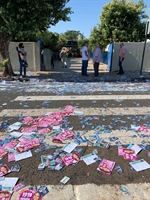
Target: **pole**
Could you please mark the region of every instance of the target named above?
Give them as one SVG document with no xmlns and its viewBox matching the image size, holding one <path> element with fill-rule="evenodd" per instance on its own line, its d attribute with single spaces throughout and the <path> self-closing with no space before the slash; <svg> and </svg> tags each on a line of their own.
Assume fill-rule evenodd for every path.
<svg viewBox="0 0 150 200">
<path fill-rule="evenodd" d="M 140 75 L 142 75 L 143 63 L 144 61 L 145 51 L 147 39 L 147 35 L 149 27 L 149 20 L 147 23 L 145 37 L 145 41 L 143 51 L 142 59 L 141 66 Z"/>
</svg>

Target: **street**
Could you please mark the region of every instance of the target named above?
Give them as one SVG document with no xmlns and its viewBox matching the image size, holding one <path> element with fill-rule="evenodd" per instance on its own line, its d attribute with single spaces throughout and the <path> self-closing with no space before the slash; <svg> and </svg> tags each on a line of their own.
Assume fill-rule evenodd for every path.
<svg viewBox="0 0 150 200">
<path fill-rule="evenodd" d="M 24 182 L 27 189 L 31 186 L 38 186 L 45 185 L 50 192 L 44 196 L 42 200 L 82 200 L 109 200 L 140 199 L 145 200 L 149 200 L 150 181 L 150 168 L 137 172 L 129 165 L 129 161 L 118 155 L 118 146 L 126 147 L 130 144 L 134 144 L 144 147 L 137 155 L 137 160 L 143 159 L 150 164 L 150 159 L 147 154 L 150 150 L 150 77 L 147 74 L 140 77 L 138 72 L 127 72 L 122 76 L 118 76 L 114 73 L 109 74 L 106 70 L 107 66 L 103 64 L 100 65 L 100 73 L 98 78 L 93 77 L 93 70 L 91 60 L 89 63 L 88 73 L 90 77 L 81 77 L 81 59 L 73 58 L 67 62 L 69 63 L 67 69 L 61 67 L 61 63 L 55 61 L 55 68 L 47 72 L 27 72 L 30 80 L 26 82 L 14 81 L 9 81 L 1 80 L 0 85 L 0 120 L 1 124 L 5 122 L 10 125 L 16 122 L 22 122 L 24 118 L 29 116 L 35 119 L 48 113 L 58 112 L 62 112 L 66 106 L 70 106 L 74 109 L 74 113 L 64 117 L 61 124 L 51 126 L 51 128 L 57 130 L 61 128 L 65 130 L 71 130 L 78 137 L 79 141 L 72 138 L 65 140 L 63 144 L 54 143 L 53 140 L 54 135 L 49 132 L 44 133 L 44 142 L 50 146 L 57 145 L 57 148 L 50 148 L 37 153 L 34 147 L 31 151 L 33 156 L 19 161 L 8 162 L 8 158 L 6 155 L 1 161 L 5 163 L 11 168 L 14 163 L 19 163 L 22 169 L 18 172 L 11 172 L 5 177 L 19 177 L 19 183 Z M 115 162 L 115 166 L 121 166 L 124 172 L 120 175 L 114 167 L 111 176 L 96 170 L 100 162 L 94 162 L 88 165 L 83 160 L 76 164 L 63 167 L 60 171 L 44 169 L 43 171 L 38 171 L 38 165 L 40 164 L 42 155 L 52 154 L 56 149 L 60 149 L 66 144 L 71 142 L 79 142 L 78 147 L 82 148 L 83 152 L 82 156 L 95 152 L 100 158 L 104 158 Z M 95 135 L 100 139 L 109 143 L 110 148 L 103 148 L 94 145 L 96 140 Z M 1 139 L 5 139 L 10 134 L 3 126 L 0 130 Z M 130 192 L 128 197 L 119 188 L 125 185 Z M 13 193 L 12 200 L 17 200 L 21 190 Z M 66 184 L 59 182 L 66 176 L 70 178 Z M 99 132 L 95 133 L 98 128 Z"/>
</svg>

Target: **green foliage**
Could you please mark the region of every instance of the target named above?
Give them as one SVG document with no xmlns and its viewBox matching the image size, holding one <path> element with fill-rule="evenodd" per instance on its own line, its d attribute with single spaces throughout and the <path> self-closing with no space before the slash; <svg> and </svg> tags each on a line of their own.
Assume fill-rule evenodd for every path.
<svg viewBox="0 0 150 200">
<path fill-rule="evenodd" d="M 77 40 L 78 39 L 78 35 L 81 34 L 80 31 L 71 30 L 67 30 L 64 34 L 65 38 L 68 40 Z"/>
<path fill-rule="evenodd" d="M 57 49 L 61 49 L 64 45 L 65 47 L 68 41 L 65 36 L 64 34 L 60 34 L 58 39 L 57 48 Z"/>
<path fill-rule="evenodd" d="M 89 42 L 89 39 L 85 39 L 87 38 L 80 40 L 78 42 L 78 48 L 81 50 L 85 43 L 86 42 L 90 43 Z"/>
<path fill-rule="evenodd" d="M 51 49 L 55 51 L 62 48 L 62 47 L 67 45 L 68 40 L 77 40 L 77 38 L 80 33 L 80 31 L 71 30 L 71 31 L 69 30 L 62 34 L 54 33 L 47 30 L 43 32 L 38 32 L 35 37 L 36 38 L 36 42 L 39 37 L 42 41 L 44 46 L 45 45 L 46 45 Z"/>
<path fill-rule="evenodd" d="M 44 45 L 45 45 L 49 46 L 47 47 L 54 51 L 57 50 L 58 41 L 59 39 L 59 35 L 58 33 L 54 33 L 47 30 L 43 32 L 39 32 L 37 33 L 35 39 L 36 37 L 36 41 L 39 39 L 41 39 L 44 47 Z"/>
<path fill-rule="evenodd" d="M 144 19 L 148 17 L 143 10 L 146 7 L 143 1 L 144 0 L 139 0 L 136 4 L 134 1 L 120 0 L 113 0 L 104 6 L 100 18 L 100 25 L 96 27 L 95 26 L 92 32 L 91 33 L 90 40 L 91 48 L 95 42 L 95 40 L 98 40 L 102 47 L 106 47 L 109 43 L 116 42 L 129 42 L 127 41 L 134 42 L 143 41 L 144 39 L 145 27 L 145 23 Z"/>
<path fill-rule="evenodd" d="M 27 37 L 35 33 L 40 30 L 46 30 L 51 25 L 55 25 L 59 21 L 61 20 L 66 21 L 70 20 L 70 19 L 67 14 L 71 14 L 71 8 L 67 8 L 66 5 L 69 1 L 70 0 L 56 0 L 43 0 L 12 0 L 0 0 L 0 32 L 15 36 L 16 39 L 17 37 L 22 38 Z"/>
<path fill-rule="evenodd" d="M 92 52 L 94 50 L 96 42 L 97 43 L 99 43 L 101 48 L 101 49 L 105 48 L 105 44 L 106 46 L 105 41 L 103 38 L 103 36 L 99 25 L 97 26 L 95 26 L 91 32 L 89 40 L 89 48 Z"/>
<path fill-rule="evenodd" d="M 9 59 L 6 59 L 1 62 L 3 63 L 0 63 L 0 68 L 5 66 L 7 64 L 8 60 Z"/>
</svg>

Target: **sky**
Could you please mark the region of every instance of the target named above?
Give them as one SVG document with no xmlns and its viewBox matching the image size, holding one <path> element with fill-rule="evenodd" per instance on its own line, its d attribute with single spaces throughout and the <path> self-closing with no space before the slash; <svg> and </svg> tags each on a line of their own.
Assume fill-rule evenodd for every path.
<svg viewBox="0 0 150 200">
<path fill-rule="evenodd" d="M 62 33 L 66 32 L 67 30 L 71 30 L 80 31 L 80 33 L 84 35 L 87 39 L 90 35 L 90 33 L 93 27 L 100 23 L 100 16 L 104 5 L 110 2 L 110 0 L 70 0 L 69 4 L 68 2 L 66 6 L 67 7 L 71 7 L 74 13 L 70 15 L 71 21 L 67 22 L 60 21 L 59 23 L 54 26 L 50 27 L 49 31 L 53 32 Z M 147 8 L 150 8 L 150 0 L 146 0 L 144 1 L 147 6 Z M 134 1 L 137 2 L 137 0 Z"/>
</svg>

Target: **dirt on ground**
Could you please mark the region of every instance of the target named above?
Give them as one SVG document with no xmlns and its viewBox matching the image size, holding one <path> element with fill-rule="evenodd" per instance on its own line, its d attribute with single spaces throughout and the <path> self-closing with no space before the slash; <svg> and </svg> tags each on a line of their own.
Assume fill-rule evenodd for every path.
<svg viewBox="0 0 150 200">
<path fill-rule="evenodd" d="M 56 150 L 54 149 L 47 150 L 40 153 L 36 153 L 32 152 L 33 153 L 33 157 L 20 161 L 16 162 L 12 162 L 8 164 L 10 168 L 13 164 L 18 163 L 21 165 L 21 172 L 12 172 L 5 177 L 20 177 L 19 182 L 23 181 L 27 185 L 38 185 L 45 185 L 45 184 L 52 185 L 59 185 L 61 179 L 65 176 L 67 176 L 71 179 L 66 184 L 79 185 L 90 183 L 93 183 L 98 185 L 107 184 L 113 184 L 111 185 L 117 184 L 138 183 L 142 183 L 149 182 L 150 176 L 150 169 L 141 172 L 137 172 L 131 168 L 128 160 L 124 160 L 122 156 L 118 156 L 118 151 L 116 146 L 112 146 L 108 149 L 104 149 L 99 147 L 90 147 L 85 146 L 80 148 L 83 148 L 84 155 L 91 153 L 94 149 L 98 149 L 98 156 L 116 162 L 116 166 L 119 165 L 123 168 L 123 174 L 118 174 L 115 168 L 110 176 L 103 173 L 97 170 L 99 162 L 94 163 L 89 165 L 86 165 L 83 160 L 76 165 L 65 166 L 62 170 L 58 171 L 51 171 L 46 167 L 44 171 L 38 171 L 38 166 L 41 162 L 41 155 L 50 154 Z M 139 153 L 138 159 L 144 159 L 148 162 L 149 161 L 148 154 L 148 149 Z M 7 163 L 7 156 L 0 161 Z"/>
</svg>

